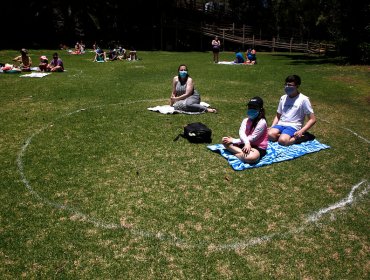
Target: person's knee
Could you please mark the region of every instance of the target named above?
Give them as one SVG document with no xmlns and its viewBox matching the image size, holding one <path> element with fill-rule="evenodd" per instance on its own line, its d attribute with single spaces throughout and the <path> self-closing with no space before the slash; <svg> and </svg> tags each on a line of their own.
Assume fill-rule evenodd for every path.
<svg viewBox="0 0 370 280">
<path fill-rule="evenodd" d="M 247 163 L 253 163 L 257 162 L 260 157 L 259 158 L 259 153 L 254 152 L 254 153 L 252 152 L 247 155 L 243 153 L 240 153 L 235 156 L 240 159 L 242 162 Z"/>
<path fill-rule="evenodd" d="M 246 162 L 247 159 L 246 156 L 243 152 L 238 152 L 240 153 L 236 153 L 235 156 L 243 162 Z"/>
<path fill-rule="evenodd" d="M 236 156 L 238 158 L 243 162 L 246 163 L 254 163 L 258 161 L 260 156 L 258 151 L 256 151 L 252 150 L 248 155 L 242 152 L 241 153 L 237 153 Z"/>
<path fill-rule="evenodd" d="M 280 145 L 284 146 L 288 146 L 290 143 L 289 139 L 285 137 L 279 137 L 278 142 Z"/>
<path fill-rule="evenodd" d="M 278 132 L 279 131 L 271 130 L 271 128 L 268 132 L 268 139 L 271 141 L 275 141 L 277 140 L 279 135 Z"/>
</svg>

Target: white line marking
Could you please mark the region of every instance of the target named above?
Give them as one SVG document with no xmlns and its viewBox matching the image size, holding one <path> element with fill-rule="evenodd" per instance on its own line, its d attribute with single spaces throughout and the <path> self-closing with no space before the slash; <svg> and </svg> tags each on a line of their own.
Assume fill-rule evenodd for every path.
<svg viewBox="0 0 370 280">
<path fill-rule="evenodd" d="M 364 180 L 357 184 L 358 185 L 353 186 L 350 192 L 347 197 L 336 203 L 320 210 L 312 215 L 308 217 L 307 222 L 314 222 L 320 219 L 322 215 L 323 215 L 331 211 L 344 207 L 353 203 L 354 199 L 354 193 L 362 184 L 366 182 L 365 180 Z M 365 194 L 367 194 L 369 185 L 363 191 L 361 196 Z"/>
<path fill-rule="evenodd" d="M 340 127 L 352 133 L 359 138 L 363 140 L 367 143 L 370 143 L 370 140 L 367 139 L 363 137 L 357 133 L 350 129 L 345 127 Z M 320 118 L 320 120 L 329 124 L 332 124 L 328 121 Z"/>
<path fill-rule="evenodd" d="M 363 184 L 368 181 L 364 180 L 359 183 L 353 186 L 350 192 L 347 197 L 336 203 L 320 210 L 311 215 L 304 221 L 302 226 L 287 231 L 282 233 L 274 233 L 250 239 L 245 241 L 223 244 L 218 246 L 214 246 L 213 249 L 218 250 L 229 250 L 244 249 L 262 244 L 263 243 L 268 242 L 275 238 L 282 238 L 287 237 L 291 235 L 298 234 L 306 230 L 308 224 L 312 223 L 314 224 L 321 219 L 323 215 L 327 214 L 341 208 L 348 206 L 354 202 L 355 198 L 354 192 Z M 360 192 L 357 198 L 360 198 L 368 193 L 370 185 L 368 183 L 365 188 Z"/>
<path fill-rule="evenodd" d="M 264 235 L 239 242 L 228 243 L 217 245 L 212 245 L 202 241 L 196 243 L 192 242 L 187 242 L 175 236 L 161 232 L 155 233 L 138 229 L 130 229 L 118 223 L 106 223 L 105 221 L 91 217 L 67 205 L 56 203 L 40 196 L 31 186 L 24 173 L 24 165 L 22 160 L 27 149 L 34 137 L 53 125 L 53 123 L 49 123 L 35 132 L 27 139 L 18 153 L 17 160 L 18 170 L 23 183 L 29 192 L 42 202 L 55 208 L 75 214 L 81 222 L 87 222 L 92 224 L 96 227 L 104 229 L 116 229 L 127 230 L 131 233 L 138 236 L 148 238 L 154 238 L 161 241 L 167 241 L 179 246 L 186 248 L 192 248 L 207 247 L 216 250 L 228 250 L 243 249 L 259 245 L 263 243 L 268 242 L 275 238 L 281 238 L 300 233 L 306 229 L 306 226 L 301 226 L 291 230 L 281 233 L 273 233 L 268 235 Z M 315 223 L 322 218 L 323 215 L 352 204 L 355 200 L 355 191 L 368 181 L 364 180 L 353 186 L 347 197 L 336 203 L 320 210 L 308 217 L 303 223 L 304 224 Z M 138 100 L 124 103 L 110 104 L 111 105 L 122 105 L 133 104 L 143 102 L 163 101 L 168 99 L 159 99 L 155 100 Z M 82 108 L 56 118 L 56 120 L 78 113 L 88 110 L 87 108 Z M 358 196 L 359 198 L 369 193 L 369 183 L 366 186 Z M 362 139 L 369 143 L 369 141 L 351 130 L 347 129 Z M 88 108 L 90 109 L 103 107 L 103 105 Z M 323 120 L 325 122 L 330 123 L 329 121 Z"/>
</svg>

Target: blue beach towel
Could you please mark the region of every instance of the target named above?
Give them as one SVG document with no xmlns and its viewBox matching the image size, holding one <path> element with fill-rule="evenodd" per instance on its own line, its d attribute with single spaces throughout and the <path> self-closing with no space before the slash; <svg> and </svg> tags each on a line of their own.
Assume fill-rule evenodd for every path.
<svg viewBox="0 0 370 280">
<path fill-rule="evenodd" d="M 225 149 L 225 147 L 221 144 L 216 144 L 207 146 L 208 149 L 215 152 L 219 152 L 222 156 L 228 160 L 228 162 L 234 170 L 241 171 L 246 169 L 260 167 L 271 164 L 284 161 L 293 159 L 304 155 L 310 153 L 317 152 L 321 150 L 330 148 L 330 146 L 324 145 L 315 139 L 313 140 L 289 146 L 283 146 L 275 142 L 268 142 L 267 154 L 256 164 L 248 164 L 241 161 L 235 156 Z"/>
</svg>

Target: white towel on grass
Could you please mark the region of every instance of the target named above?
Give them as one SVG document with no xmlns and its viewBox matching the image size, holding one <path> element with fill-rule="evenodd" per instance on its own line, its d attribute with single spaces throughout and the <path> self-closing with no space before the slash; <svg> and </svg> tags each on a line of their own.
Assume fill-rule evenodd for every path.
<svg viewBox="0 0 370 280">
<path fill-rule="evenodd" d="M 236 63 L 233 61 L 219 61 L 218 64 L 231 65 L 246 65 L 243 63 Z"/>
<path fill-rule="evenodd" d="M 188 114 L 201 114 L 205 112 L 192 112 L 179 110 L 175 110 L 173 106 L 167 105 L 160 105 L 162 106 L 158 106 L 147 108 L 148 110 L 161 113 L 162 114 L 173 114 L 177 113 Z M 211 105 L 205 102 L 200 102 L 200 106 L 201 105 L 208 108 Z"/>
<path fill-rule="evenodd" d="M 33 73 L 29 74 L 22 75 L 19 77 L 24 77 L 37 78 L 41 78 L 50 74 L 51 73 Z"/>
</svg>

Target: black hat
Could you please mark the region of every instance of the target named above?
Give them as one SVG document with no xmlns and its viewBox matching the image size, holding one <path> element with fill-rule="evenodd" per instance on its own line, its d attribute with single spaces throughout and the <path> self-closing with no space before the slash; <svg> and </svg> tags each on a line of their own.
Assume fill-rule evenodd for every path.
<svg viewBox="0 0 370 280">
<path fill-rule="evenodd" d="M 257 107 L 258 108 L 262 109 L 263 107 L 263 102 L 262 98 L 261 98 L 257 96 L 249 100 L 249 103 L 248 101 L 247 106 Z"/>
</svg>

